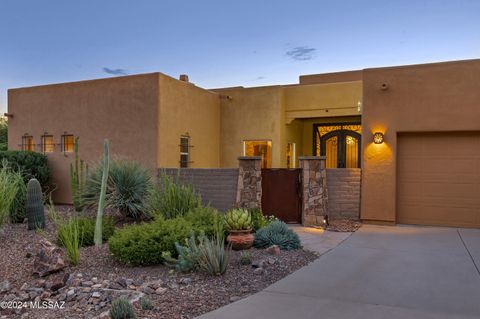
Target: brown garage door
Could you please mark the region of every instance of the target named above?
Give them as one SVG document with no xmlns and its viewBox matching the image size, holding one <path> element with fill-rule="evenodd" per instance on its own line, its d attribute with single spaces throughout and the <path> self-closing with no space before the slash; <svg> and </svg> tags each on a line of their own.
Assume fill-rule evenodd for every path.
<svg viewBox="0 0 480 319">
<path fill-rule="evenodd" d="M 480 133 L 430 133 L 400 134 L 398 138 L 397 153 L 397 223 L 467 227 L 480 227 Z"/>
</svg>

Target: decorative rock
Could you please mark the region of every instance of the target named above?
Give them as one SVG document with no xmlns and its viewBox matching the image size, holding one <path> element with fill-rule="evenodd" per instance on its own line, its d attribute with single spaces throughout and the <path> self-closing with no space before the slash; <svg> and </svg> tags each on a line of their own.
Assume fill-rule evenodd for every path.
<svg viewBox="0 0 480 319">
<path fill-rule="evenodd" d="M 67 297 L 68 296 L 64 293 L 63 293 L 59 295 L 58 294 L 57 300 L 60 301 L 65 301 Z"/>
<path fill-rule="evenodd" d="M 93 286 L 94 283 L 91 281 L 85 281 L 80 284 L 84 287 L 89 287 Z"/>
<path fill-rule="evenodd" d="M 96 291 L 97 292 L 93 292 L 92 297 L 95 298 L 100 298 L 101 294 L 100 292 Z"/>
<path fill-rule="evenodd" d="M 165 293 L 165 292 L 167 289 L 168 288 L 160 287 L 156 289 L 155 292 L 155 293 L 159 295 Z"/>
<path fill-rule="evenodd" d="M 268 258 L 267 260 L 268 264 L 272 265 L 276 263 L 276 259 L 274 258 Z"/>
<path fill-rule="evenodd" d="M 253 268 L 262 268 L 264 265 L 265 261 L 263 260 L 256 260 L 252 261 L 252 264 L 251 264 Z"/>
<path fill-rule="evenodd" d="M 67 282 L 70 277 L 71 276 L 67 273 L 66 273 L 60 278 L 58 278 L 49 285 L 50 287 L 48 288 L 52 291 L 57 291 L 66 285 Z"/>
<path fill-rule="evenodd" d="M 233 296 L 231 297 L 230 297 L 229 301 L 231 302 L 235 302 L 242 299 L 240 296 Z"/>
<path fill-rule="evenodd" d="M 191 284 L 192 280 L 191 278 L 186 277 L 184 278 L 180 278 L 179 281 L 180 284 L 187 285 Z"/>
<path fill-rule="evenodd" d="M 27 290 L 29 286 L 28 283 L 25 282 L 21 287 L 20 290 L 23 291 Z"/>
<path fill-rule="evenodd" d="M 264 270 L 264 269 L 260 267 L 253 270 L 254 274 L 259 275 L 263 274 Z"/>
<path fill-rule="evenodd" d="M 127 286 L 130 286 L 134 284 L 134 281 L 131 279 L 126 279 L 125 282 Z"/>
<path fill-rule="evenodd" d="M 124 288 L 125 287 L 123 287 L 117 282 L 111 282 L 108 286 L 109 290 L 110 289 L 120 290 Z"/>
<path fill-rule="evenodd" d="M 279 247 L 277 245 L 273 245 L 269 247 L 265 250 L 269 253 L 273 255 L 280 255 L 281 251 Z"/>
<path fill-rule="evenodd" d="M 91 288 L 96 289 L 103 287 L 102 286 L 102 284 L 95 284 L 91 286 Z"/>
<path fill-rule="evenodd" d="M 0 293 L 4 293 L 10 291 L 11 287 L 10 282 L 7 280 L 3 280 L 5 281 L 0 282 Z"/>
<path fill-rule="evenodd" d="M 67 297 L 72 296 L 75 294 L 75 290 L 74 289 L 70 289 L 69 291 L 68 289 L 67 296 Z"/>
<path fill-rule="evenodd" d="M 41 239 L 39 243 L 40 247 L 34 260 L 33 269 L 33 274 L 42 277 L 44 277 L 48 275 L 59 271 L 66 267 L 64 259 L 64 254 L 62 250 L 54 245 L 46 239 Z"/>
<path fill-rule="evenodd" d="M 115 282 L 118 283 L 122 288 L 126 288 L 127 286 L 126 279 L 124 278 L 120 278 Z"/>
<path fill-rule="evenodd" d="M 143 292 L 147 294 L 151 294 L 156 293 L 154 292 L 156 291 L 151 288 L 147 286 L 146 285 L 143 289 Z"/>
</svg>

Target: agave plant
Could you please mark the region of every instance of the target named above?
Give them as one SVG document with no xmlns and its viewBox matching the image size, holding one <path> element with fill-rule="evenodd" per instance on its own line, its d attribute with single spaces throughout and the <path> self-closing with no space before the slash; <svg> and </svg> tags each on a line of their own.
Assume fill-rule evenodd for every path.
<svg viewBox="0 0 480 319">
<path fill-rule="evenodd" d="M 225 218 L 225 225 L 226 229 L 230 231 L 241 230 L 250 230 L 252 227 L 252 221 L 250 213 L 245 209 L 241 208 L 237 208 L 231 210 L 226 213 Z"/>
</svg>

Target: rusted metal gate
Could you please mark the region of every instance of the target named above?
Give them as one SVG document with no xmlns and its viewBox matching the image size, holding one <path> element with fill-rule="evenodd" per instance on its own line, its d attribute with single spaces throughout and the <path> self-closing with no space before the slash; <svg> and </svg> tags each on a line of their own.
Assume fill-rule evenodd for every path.
<svg viewBox="0 0 480 319">
<path fill-rule="evenodd" d="M 262 210 L 264 215 L 272 215 L 287 223 L 301 223 L 301 176 L 300 178 L 301 169 L 262 169 Z"/>
</svg>

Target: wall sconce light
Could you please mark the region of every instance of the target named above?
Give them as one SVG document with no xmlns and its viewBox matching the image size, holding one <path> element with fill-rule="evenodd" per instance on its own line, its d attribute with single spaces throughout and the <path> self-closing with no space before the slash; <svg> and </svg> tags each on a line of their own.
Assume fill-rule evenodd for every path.
<svg viewBox="0 0 480 319">
<path fill-rule="evenodd" d="M 361 101 L 358 101 L 357 104 L 357 111 L 360 112 L 361 112 L 361 109 L 362 105 Z"/>
<path fill-rule="evenodd" d="M 375 132 L 373 136 L 373 140 L 375 144 L 382 144 L 384 141 L 384 134 L 380 132 Z"/>
</svg>

